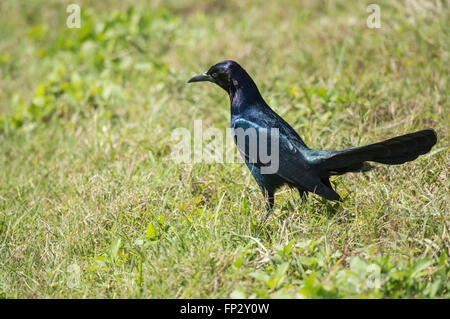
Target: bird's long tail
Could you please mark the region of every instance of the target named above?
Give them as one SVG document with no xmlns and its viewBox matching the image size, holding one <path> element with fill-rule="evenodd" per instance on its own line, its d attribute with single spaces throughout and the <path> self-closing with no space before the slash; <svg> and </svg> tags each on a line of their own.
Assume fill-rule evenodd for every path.
<svg viewBox="0 0 450 319">
<path fill-rule="evenodd" d="M 376 143 L 332 152 L 320 162 L 319 168 L 323 175 L 338 175 L 350 172 L 354 172 L 364 170 L 364 162 L 371 161 L 391 165 L 401 164 L 415 159 L 420 155 L 426 154 L 437 143 L 437 136 L 435 131 L 431 128 L 400 136 Z"/>
</svg>

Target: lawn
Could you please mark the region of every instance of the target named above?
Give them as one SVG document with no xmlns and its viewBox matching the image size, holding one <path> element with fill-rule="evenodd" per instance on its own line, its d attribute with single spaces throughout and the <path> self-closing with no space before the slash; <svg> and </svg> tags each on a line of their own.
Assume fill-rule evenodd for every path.
<svg viewBox="0 0 450 319">
<path fill-rule="evenodd" d="M 0 297 L 12 298 L 450 298 L 449 117 L 450 5 L 448 1 L 379 1 L 381 29 L 366 26 L 368 2 L 330 1 L 130 1 L 75 1 L 81 6 L 81 28 L 66 27 L 68 1 L 26 1 L 2 0 L 0 10 Z M 224 131 L 230 126 L 229 100 L 224 91 L 209 83 L 186 85 L 188 78 L 227 58 L 238 61 L 254 79 L 268 104 L 297 130 L 308 146 L 318 149 L 338 149 L 370 143 L 430 127 L 436 130 L 439 140 L 431 152 L 401 166 L 377 165 L 372 171 L 336 177 L 331 181 L 344 202 L 330 203 L 313 194 L 305 204 L 294 191 L 284 187 L 277 195 L 274 214 L 263 224 L 264 202 L 257 185 L 243 163 L 179 163 L 171 158 L 176 128 L 194 131 L 194 121 L 201 120 L 204 128 L 217 128 Z"/>
</svg>

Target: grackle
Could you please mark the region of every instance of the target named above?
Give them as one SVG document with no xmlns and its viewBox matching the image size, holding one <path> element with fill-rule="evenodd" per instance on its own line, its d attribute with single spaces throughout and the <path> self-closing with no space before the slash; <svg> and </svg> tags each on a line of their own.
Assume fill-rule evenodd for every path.
<svg viewBox="0 0 450 319">
<path fill-rule="evenodd" d="M 229 95 L 231 106 L 231 127 L 234 132 L 238 129 L 247 130 L 251 128 L 258 130 L 274 128 L 278 129 L 278 168 L 276 172 L 264 174 L 262 171 L 267 163 L 250 156 L 248 147 L 239 148 L 246 164 L 254 177 L 265 197 L 267 213 L 265 219 L 273 209 L 275 191 L 280 187 L 285 184 L 298 190 L 302 198 L 306 198 L 308 192 L 312 192 L 332 201 L 341 201 L 340 197 L 331 186 L 329 177 L 333 175 L 339 175 L 349 172 L 358 172 L 366 170 L 368 161 L 391 165 L 401 164 L 415 159 L 420 155 L 427 154 L 437 141 L 436 132 L 431 128 L 400 136 L 372 144 L 340 150 L 313 150 L 308 147 L 292 127 L 271 109 L 263 99 L 255 83 L 246 71 L 237 63 L 233 61 L 223 61 L 214 65 L 207 71 L 191 78 L 188 83 L 194 82 L 207 81 L 217 84 L 225 90 Z M 245 142 L 257 143 L 256 148 L 261 147 L 259 140 L 247 140 Z"/>
</svg>

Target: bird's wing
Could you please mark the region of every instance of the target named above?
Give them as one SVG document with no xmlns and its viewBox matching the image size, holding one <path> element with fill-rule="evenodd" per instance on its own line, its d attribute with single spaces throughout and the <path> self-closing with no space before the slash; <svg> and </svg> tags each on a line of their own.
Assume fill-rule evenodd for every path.
<svg viewBox="0 0 450 319">
<path fill-rule="evenodd" d="M 333 200 L 338 196 L 335 192 L 322 183 L 314 165 L 308 159 L 306 154 L 296 145 L 296 141 L 293 141 L 277 130 L 264 128 L 252 121 L 240 118 L 234 121 L 232 128 L 233 130 L 233 137 L 239 150 L 246 160 L 261 168 L 261 174 L 274 174 L 282 178 L 289 184 L 318 194 L 326 198 Z"/>
</svg>

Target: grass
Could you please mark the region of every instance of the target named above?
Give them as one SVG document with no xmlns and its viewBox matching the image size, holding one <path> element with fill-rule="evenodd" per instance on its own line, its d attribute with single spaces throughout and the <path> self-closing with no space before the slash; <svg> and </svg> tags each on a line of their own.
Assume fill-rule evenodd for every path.
<svg viewBox="0 0 450 319">
<path fill-rule="evenodd" d="M 79 1 L 82 11 L 81 29 L 67 29 L 65 1 L 32 1 L 25 4 L 7 0 L 0 4 L 0 33 L 0 296 L 7 298 L 341 298 L 450 298 L 449 177 L 449 17 L 449 1 L 380 2 L 382 28 L 366 28 L 366 3 L 342 1 L 223 2 L 206 0 L 201 4 L 191 1 L 148 2 Z M 254 78 L 267 102 L 299 132 L 309 146 L 320 149 L 336 149 L 368 143 L 429 127 L 436 129 L 439 141 L 430 153 L 402 166 L 382 166 L 363 174 L 346 174 L 331 181 L 345 201 L 337 205 L 313 196 L 304 204 L 296 193 L 286 188 L 277 195 L 275 212 L 265 225 L 259 221 L 265 209 L 258 187 L 243 164 L 178 164 L 167 159 L 174 143 L 170 134 L 179 127 L 193 130 L 194 119 L 202 119 L 204 127 L 229 128 L 229 104 L 224 92 L 213 85 L 186 85 L 186 80 L 224 58 L 238 60 Z"/>
</svg>

